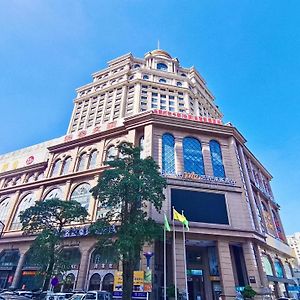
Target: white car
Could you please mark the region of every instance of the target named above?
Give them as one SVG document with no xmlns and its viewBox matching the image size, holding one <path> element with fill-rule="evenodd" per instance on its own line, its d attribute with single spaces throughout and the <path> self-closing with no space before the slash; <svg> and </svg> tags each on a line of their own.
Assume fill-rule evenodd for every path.
<svg viewBox="0 0 300 300">
<path fill-rule="evenodd" d="M 85 300 L 86 294 L 87 293 L 76 293 L 72 295 L 70 299 L 69 297 L 69 300 Z"/>
<path fill-rule="evenodd" d="M 102 291 L 88 291 L 86 294 L 85 300 L 112 300 L 112 296 L 110 292 Z"/>
</svg>

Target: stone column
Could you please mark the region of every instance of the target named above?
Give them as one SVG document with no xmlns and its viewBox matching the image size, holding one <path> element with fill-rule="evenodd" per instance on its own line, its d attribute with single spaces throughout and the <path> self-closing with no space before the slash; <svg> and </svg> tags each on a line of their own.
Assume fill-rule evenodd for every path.
<svg viewBox="0 0 300 300">
<path fill-rule="evenodd" d="M 89 249 L 84 248 L 84 249 L 81 250 L 81 257 L 80 266 L 78 272 L 76 284 L 76 289 L 80 290 L 84 290 L 86 285 L 87 274 L 89 265 L 90 253 Z"/>
<path fill-rule="evenodd" d="M 177 230 L 176 235 L 175 247 L 176 249 L 176 267 L 177 287 L 179 291 L 180 292 L 184 290 L 185 290 L 186 285 L 185 284 L 185 272 L 184 267 L 185 269 L 184 256 L 183 236 L 182 232 L 178 232 Z M 174 263 L 174 258 L 173 260 L 173 265 Z"/>
<path fill-rule="evenodd" d="M 256 260 L 252 244 L 252 242 L 248 241 L 247 242 L 243 244 L 243 249 L 246 266 L 248 277 L 254 277 L 256 282 L 257 283 L 251 282 L 250 283 L 250 284 L 256 291 L 260 293 L 260 289 L 265 283 L 261 281 L 261 277 L 259 273 L 259 271 L 260 271 L 258 267 L 257 260 Z"/>
<path fill-rule="evenodd" d="M 242 146 L 240 145 L 238 145 L 238 152 L 240 157 L 242 170 L 244 175 L 245 182 L 247 191 L 248 191 L 249 200 L 251 211 L 251 215 L 252 215 L 255 228 L 260 232 L 262 232 L 261 225 L 260 225 L 256 211 L 256 205 L 254 196 L 250 180 L 248 172 L 246 165 L 245 158 Z"/>
<path fill-rule="evenodd" d="M 17 266 L 12 283 L 11 288 L 18 288 L 18 286 L 22 273 L 22 268 L 25 261 L 25 253 L 20 253 L 20 257 Z"/>
<path fill-rule="evenodd" d="M 183 174 L 184 170 L 184 161 L 183 152 L 183 148 L 182 144 L 183 140 L 181 137 L 177 136 L 175 136 L 175 147 L 174 151 L 175 157 L 175 172 L 181 174 Z"/>
<path fill-rule="evenodd" d="M 256 258 L 257 266 L 260 278 L 261 285 L 262 291 L 260 292 L 265 293 L 263 292 L 268 293 L 270 292 L 268 279 L 264 270 L 263 263 L 261 257 L 261 250 L 257 244 L 253 244 L 253 250 Z"/>
<path fill-rule="evenodd" d="M 232 260 L 231 259 L 229 244 L 227 241 L 218 241 L 217 244 L 218 248 L 219 266 L 221 282 L 222 288 L 223 288 L 222 293 L 223 296 L 222 300 L 231 300 L 235 299 L 236 295 L 235 286 L 235 282 L 233 272 Z"/>
</svg>

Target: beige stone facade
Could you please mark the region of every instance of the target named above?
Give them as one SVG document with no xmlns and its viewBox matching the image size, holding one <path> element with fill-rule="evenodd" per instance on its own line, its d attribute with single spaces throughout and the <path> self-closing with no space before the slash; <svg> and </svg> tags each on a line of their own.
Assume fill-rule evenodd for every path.
<svg viewBox="0 0 300 300">
<path fill-rule="evenodd" d="M 222 124 L 222 115 L 203 79 L 195 69 L 181 67 L 178 60 L 161 50 L 155 50 L 146 54 L 143 60 L 128 54 L 111 61 L 105 70 L 94 73 L 92 82 L 78 89 L 67 134 L 54 140 L 0 156 L 0 219 L 4 224 L 4 230 L 0 242 L 0 288 L 15 287 L 33 288 L 39 286 L 34 280 L 37 268 L 26 261 L 26 255 L 33 237 L 22 236 L 18 213 L 38 201 L 58 197 L 67 201 L 78 201 L 88 209 L 90 223 L 105 213 L 88 191 L 97 183 L 98 176 L 106 167 L 103 162 L 111 155 L 118 155 L 114 147 L 125 140 L 143 147 L 142 156 L 152 156 L 160 166 L 162 173 L 167 179 L 166 200 L 163 207 L 170 221 L 172 217 L 172 206 L 179 210 L 183 209 L 190 222 L 190 229 L 186 234 L 186 259 L 189 300 L 217 300 L 221 294 L 224 299 L 235 299 L 237 290 L 250 283 L 259 294 L 288 295 L 288 286 L 293 284 L 290 263 L 292 252 L 287 243 L 279 213 L 279 205 L 275 202 L 270 185 L 271 175 L 247 148 L 245 139 L 237 129 L 230 124 Z M 87 234 L 88 223 L 82 228 L 66 229 L 64 250 L 72 259 L 71 270 L 64 275 L 70 280 L 60 289 L 111 289 L 113 277 L 119 266 L 106 261 L 100 254 L 94 251 L 96 241 Z M 152 299 L 162 299 L 163 274 L 162 243 L 157 241 L 152 248 L 155 254 L 152 264 L 153 274 L 153 286 Z M 186 286 L 182 225 L 175 223 L 176 230 L 175 251 L 176 258 L 177 284 L 180 291 L 184 291 Z M 172 232 L 167 237 L 168 256 L 167 263 L 169 284 L 173 283 L 174 257 Z M 162 216 L 150 207 L 150 215 L 162 224 Z M 141 269 L 146 265 L 141 256 Z"/>
</svg>

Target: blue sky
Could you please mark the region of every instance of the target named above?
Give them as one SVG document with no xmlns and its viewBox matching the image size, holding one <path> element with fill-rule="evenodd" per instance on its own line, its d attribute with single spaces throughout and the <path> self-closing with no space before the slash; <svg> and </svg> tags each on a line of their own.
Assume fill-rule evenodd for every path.
<svg viewBox="0 0 300 300">
<path fill-rule="evenodd" d="M 205 79 L 224 115 L 224 122 L 231 121 L 241 131 L 248 141 L 247 145 L 273 175 L 272 185 L 276 200 L 281 206 L 281 215 L 287 234 L 300 230 L 300 220 L 298 213 L 300 197 L 299 192 L 300 163 L 298 156 L 300 152 L 299 124 L 300 52 L 300 1 L 252 0 L 221 0 L 171 1 L 121 0 L 117 1 L 43 0 L 0 0 L 0 95 L 1 113 L 0 124 L 1 132 L 0 153 L 5 153 L 66 134 L 76 88 L 91 81 L 90 74 L 104 67 L 107 61 L 128 52 L 140 57 L 156 47 L 158 38 L 162 48 L 178 58 L 183 66 L 189 67 L 194 65 Z"/>
</svg>

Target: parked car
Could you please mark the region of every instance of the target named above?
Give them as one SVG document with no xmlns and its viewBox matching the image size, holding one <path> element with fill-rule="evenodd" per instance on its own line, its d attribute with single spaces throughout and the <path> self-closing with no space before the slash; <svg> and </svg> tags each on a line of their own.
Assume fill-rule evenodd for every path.
<svg viewBox="0 0 300 300">
<path fill-rule="evenodd" d="M 85 300 L 86 293 L 82 292 L 79 293 L 77 292 L 71 296 L 69 300 Z"/>
<path fill-rule="evenodd" d="M 17 293 L 10 291 L 6 291 L 0 294 L 1 300 L 28 300 L 31 299 L 22 295 L 18 295 Z"/>
<path fill-rule="evenodd" d="M 31 291 L 21 290 L 17 290 L 13 292 L 20 296 L 24 296 L 29 298 L 32 299 L 33 297 L 33 292 Z"/>
<path fill-rule="evenodd" d="M 112 296 L 110 292 L 104 291 L 89 291 L 86 293 L 85 300 L 112 300 Z"/>
</svg>

